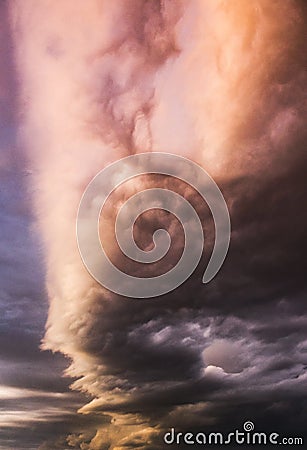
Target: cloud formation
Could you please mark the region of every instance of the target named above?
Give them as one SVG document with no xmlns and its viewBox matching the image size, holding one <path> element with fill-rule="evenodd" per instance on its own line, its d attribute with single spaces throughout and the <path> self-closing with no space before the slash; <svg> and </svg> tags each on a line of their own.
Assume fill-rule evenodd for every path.
<svg viewBox="0 0 307 450">
<path fill-rule="evenodd" d="M 306 5 L 298 1 L 205 1 L 181 2 L 140 0 L 111 2 L 71 0 L 56 3 L 31 1 L 11 3 L 11 24 L 14 35 L 20 91 L 19 103 L 22 116 L 21 138 L 32 173 L 31 183 L 37 219 L 46 255 L 46 276 L 50 306 L 43 347 L 66 355 L 72 361 L 66 373 L 76 379 L 71 387 L 92 396 L 78 411 L 93 420 L 87 431 L 75 431 L 57 442 L 46 443 L 40 448 L 65 448 L 65 440 L 70 447 L 84 449 L 163 448 L 162 432 L 175 425 L 177 429 L 235 428 L 249 418 L 265 430 L 278 427 L 301 435 L 305 431 L 304 388 L 306 381 L 306 318 L 303 302 L 306 290 L 304 269 L 306 213 L 303 209 L 306 163 L 303 115 L 305 110 L 304 34 L 306 30 Z M 123 156 L 141 151 L 167 151 L 187 156 L 202 164 L 219 182 L 230 208 L 233 230 L 231 249 L 223 270 L 213 282 L 203 287 L 199 281 L 201 269 L 180 288 L 166 296 L 144 302 L 116 297 L 97 285 L 86 271 L 78 254 L 75 236 L 75 221 L 78 204 L 86 184 L 105 165 Z M 143 218 L 137 229 L 140 241 L 146 248 L 152 228 L 150 216 Z M 177 187 L 200 208 L 205 219 L 210 217 L 193 192 L 164 180 L 162 183 Z M 151 180 L 142 180 L 128 187 L 126 195 L 142 186 L 150 186 Z M 174 221 L 162 216 L 158 220 L 177 232 Z M 206 228 L 210 248 L 212 228 L 206 219 Z M 102 232 L 107 241 L 112 232 L 106 227 Z M 116 209 L 115 200 L 108 208 Z"/>
</svg>

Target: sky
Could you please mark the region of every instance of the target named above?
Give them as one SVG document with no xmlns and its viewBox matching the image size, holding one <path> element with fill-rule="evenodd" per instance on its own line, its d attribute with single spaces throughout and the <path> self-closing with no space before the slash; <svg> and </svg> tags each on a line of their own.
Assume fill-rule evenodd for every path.
<svg viewBox="0 0 307 450">
<path fill-rule="evenodd" d="M 114 0 L 56 0 L 0 1 L 0 182 L 0 246 L 1 250 L 0 291 L 0 449 L 27 450 L 79 449 L 84 450 L 165 449 L 163 435 L 172 428 L 182 432 L 232 431 L 251 420 L 257 431 L 276 432 L 289 437 L 306 436 L 307 347 L 306 278 L 306 110 L 306 59 L 307 5 L 303 0 L 193 0 Z M 156 151 L 182 155 L 201 165 L 218 183 L 229 209 L 232 231 L 229 252 L 220 272 L 208 285 L 200 282 L 213 245 L 214 229 L 209 210 L 197 193 L 176 180 L 150 176 L 130 181 L 111 197 L 100 225 L 100 234 L 116 264 L 133 273 L 148 277 L 157 267 L 141 266 L 125 259 L 114 242 L 114 220 L 122 201 L 138 191 L 156 185 L 176 191 L 194 205 L 204 226 L 205 242 L 203 258 L 192 276 L 174 291 L 157 298 L 142 300 L 118 296 L 95 282 L 84 266 L 78 251 L 75 229 L 78 206 L 86 185 L 101 169 L 125 156 Z M 158 271 L 175 265 L 184 243 L 176 219 L 167 213 L 154 211 L 144 214 L 135 224 L 135 238 L 142 249 L 150 247 L 153 231 L 162 225 L 172 236 L 172 250 Z"/>
</svg>

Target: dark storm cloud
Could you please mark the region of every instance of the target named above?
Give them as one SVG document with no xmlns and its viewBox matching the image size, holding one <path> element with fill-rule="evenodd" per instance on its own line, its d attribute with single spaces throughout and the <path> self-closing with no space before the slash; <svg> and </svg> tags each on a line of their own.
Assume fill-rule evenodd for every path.
<svg viewBox="0 0 307 450">
<path fill-rule="evenodd" d="M 276 93 L 274 76 L 260 90 L 264 99 L 273 90 L 271 110 L 266 112 L 262 127 L 267 122 L 273 122 L 290 105 L 296 119 L 293 127 L 284 137 L 284 141 L 272 144 L 277 150 L 266 156 L 265 164 L 254 172 L 232 181 L 222 180 L 222 188 L 231 210 L 232 226 L 232 241 L 228 257 L 221 272 L 210 285 L 200 286 L 200 271 L 176 292 L 157 299 L 144 302 L 123 299 L 105 300 L 99 297 L 93 309 L 94 320 L 89 324 L 82 347 L 105 363 L 102 369 L 93 370 L 95 379 L 103 380 L 105 376 L 110 377 L 104 388 L 111 394 L 118 385 L 123 400 L 116 404 L 99 399 L 84 407 L 84 411 L 143 414 L 152 423 L 164 429 L 175 426 L 181 429 L 212 429 L 231 430 L 252 419 L 259 429 L 305 435 L 305 397 L 307 352 L 306 347 L 306 230 L 307 218 L 305 205 L 307 164 L 306 151 L 306 135 L 302 119 L 305 110 L 302 65 L 305 61 L 301 52 L 302 31 L 295 41 L 296 53 L 292 47 L 291 57 L 296 63 L 287 69 L 287 61 L 280 62 L 285 86 L 280 95 Z M 212 347 L 212 352 L 217 351 L 216 341 L 229 352 L 229 344 L 237 348 L 240 359 L 235 370 L 228 370 L 229 363 L 223 351 L 211 361 L 218 360 L 221 369 L 207 367 L 204 350 Z M 248 139 L 267 139 L 266 129 L 255 129 L 252 122 L 245 130 Z M 140 437 L 122 444 L 129 447 L 146 445 Z M 154 438 L 155 445 L 164 449 L 162 440 Z M 126 401 L 124 392 L 129 393 Z"/>
<path fill-rule="evenodd" d="M 10 330 L 0 334 L 3 361 L 9 365 L 2 371 L 5 386 L 36 390 L 28 399 L 5 399 L 5 410 L 15 407 L 41 411 L 46 420 L 40 425 L 35 417 L 31 422 L 33 436 L 23 428 L 14 430 L 10 446 L 25 439 L 29 448 L 43 442 L 41 449 L 66 448 L 69 441 L 71 448 L 110 448 L 116 439 L 123 448 L 165 448 L 161 436 L 170 426 L 183 430 L 232 430 L 241 426 L 245 420 L 253 420 L 259 429 L 302 435 L 306 433 L 306 368 L 307 364 L 306 311 L 306 189 L 306 134 L 304 130 L 306 63 L 303 48 L 306 31 L 306 8 L 303 2 L 285 2 L 278 12 L 290 13 L 284 29 L 275 18 L 278 3 L 261 1 L 249 11 L 254 21 L 244 42 L 251 54 L 250 59 L 259 57 L 254 49 L 262 29 L 259 20 L 263 19 L 266 44 L 260 67 L 252 67 L 259 78 L 244 70 L 238 78 L 233 98 L 240 97 L 242 104 L 230 140 L 226 143 L 229 159 L 236 167 L 233 172 L 219 174 L 218 181 L 230 208 L 232 224 L 232 241 L 227 259 L 220 273 L 209 285 L 201 285 L 201 275 L 212 244 L 213 227 L 208 225 L 205 255 L 196 273 L 176 291 L 157 299 L 144 301 L 119 298 L 109 294 L 85 279 L 69 243 L 73 232 L 65 234 L 54 218 L 74 222 L 75 215 L 68 209 L 79 195 L 70 197 L 70 192 L 108 159 L 103 156 L 94 158 L 96 147 L 91 147 L 85 159 L 78 147 L 61 167 L 54 164 L 53 156 L 45 161 L 33 159 L 43 174 L 36 188 L 55 199 L 51 206 L 62 205 L 51 214 L 43 202 L 39 212 L 42 223 L 50 221 L 46 229 L 48 250 L 51 254 L 48 269 L 54 276 L 49 279 L 51 304 L 45 346 L 62 351 L 73 359 L 68 373 L 75 376 L 74 388 L 92 395 L 85 406 L 81 398 L 68 393 L 67 383 L 57 377 L 64 367 L 61 359 L 52 359 L 54 371 L 50 370 L 51 355 L 38 352 L 39 330 L 34 335 L 19 328 L 17 323 L 22 319 L 28 331 L 32 323 L 43 323 L 45 311 L 38 306 L 42 284 L 33 286 L 33 266 L 25 263 L 29 251 L 20 237 L 29 224 L 29 213 L 15 209 L 5 211 L 3 222 L 5 267 L 3 273 L 4 290 L 3 311 L 10 311 L 8 304 L 13 304 Z M 127 151 L 136 151 L 137 119 L 140 111 L 149 122 L 154 107 L 152 79 L 158 68 L 177 55 L 173 30 L 179 17 L 155 2 L 128 3 L 115 15 L 123 27 L 103 52 L 93 52 L 97 45 L 85 44 L 85 55 L 89 46 L 91 59 L 77 52 L 76 70 L 70 69 L 74 74 L 81 71 L 79 82 L 90 97 L 90 113 L 81 120 L 86 130 Z M 49 62 L 60 63 L 70 51 L 71 35 L 66 39 L 49 41 L 46 76 L 55 69 L 56 86 L 71 82 Z M 70 93 L 68 115 L 60 97 L 61 111 L 46 116 L 54 128 L 56 157 L 61 157 L 70 144 L 63 140 L 62 124 L 72 116 Z M 34 60 L 44 69 L 45 61 L 33 47 L 30 35 L 29 54 L 31 73 Z M 85 83 L 79 63 L 87 68 L 89 61 L 95 66 L 91 82 Z M 17 272 L 18 284 L 7 276 L 19 265 L 28 269 Z M 75 177 L 92 157 L 94 162 L 85 176 Z M 35 88 L 34 110 L 46 98 Z M 63 24 L 56 11 L 52 17 L 64 37 Z M 5 191 L 20 205 L 14 186 L 10 185 Z M 44 47 L 46 40 L 37 38 L 42 32 L 33 27 L 35 40 Z M 78 407 L 89 415 L 82 419 L 71 412 Z M 39 147 L 41 133 L 36 134 L 32 144 Z M 3 439 L 7 438 L 11 428 L 3 428 Z M 50 170 L 53 163 L 58 169 L 55 176 Z M 13 255 L 8 251 L 7 240 L 14 249 Z M 71 29 L 82 27 L 77 19 Z M 79 155 L 81 163 L 70 168 Z M 58 129 L 54 122 L 57 117 L 62 126 Z M 210 221 L 208 211 L 204 209 L 203 216 Z M 26 360 L 30 365 L 29 371 L 24 369 Z"/>
</svg>

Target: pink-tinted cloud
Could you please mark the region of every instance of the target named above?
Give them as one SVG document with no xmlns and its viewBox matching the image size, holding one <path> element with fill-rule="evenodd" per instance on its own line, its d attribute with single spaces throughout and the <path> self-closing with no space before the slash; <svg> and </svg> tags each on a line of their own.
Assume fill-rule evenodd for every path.
<svg viewBox="0 0 307 450">
<path fill-rule="evenodd" d="M 204 398 L 218 395 L 224 382 L 226 394 L 238 393 L 235 375 L 240 372 L 241 380 L 248 385 L 248 375 L 258 370 L 246 354 L 238 372 L 230 368 L 230 375 L 205 367 L 209 352 L 208 366 L 225 364 L 227 348 L 238 354 L 236 344 L 217 345 L 218 320 L 213 317 L 211 325 L 190 291 L 178 304 L 177 331 L 175 322 L 168 328 L 167 341 L 162 338 L 167 326 L 157 314 L 166 314 L 160 303 L 157 312 L 151 302 L 144 308 L 131 302 L 128 306 L 95 283 L 82 265 L 75 237 L 75 219 L 80 198 L 87 183 L 105 165 L 127 154 L 144 151 L 164 151 L 177 153 L 194 159 L 225 184 L 231 210 L 246 217 L 246 196 L 256 197 L 260 174 L 275 170 L 280 175 L 289 157 L 289 147 L 302 127 L 301 112 L 304 106 L 301 91 L 303 77 L 300 53 L 303 25 L 299 6 L 293 1 L 203 1 L 183 2 L 129 1 L 119 0 L 115 2 L 71 0 L 56 2 L 28 0 L 11 3 L 11 19 L 16 49 L 16 61 L 21 85 L 20 108 L 22 116 L 21 136 L 33 174 L 32 183 L 37 221 L 45 245 L 47 283 L 50 306 L 43 347 L 66 354 L 72 361 L 67 373 L 77 378 L 72 387 L 96 397 L 79 411 L 107 414 L 114 422 L 89 437 L 69 435 L 68 443 L 88 449 L 145 447 L 149 439 L 154 440 L 162 420 L 163 426 L 188 409 L 189 395 L 193 411 L 205 410 Z M 251 339 L 253 348 L 245 346 L 262 368 L 260 345 L 239 320 L 235 325 Z M 224 284 L 219 285 L 212 297 L 232 289 L 235 281 L 226 271 Z M 243 219 L 239 222 L 237 238 L 243 243 L 251 228 L 240 229 Z M 293 162 L 301 157 L 298 146 Z M 196 384 L 203 400 L 197 400 Z M 104 236 L 111 236 L 110 230 L 103 230 Z M 248 283 L 242 275 L 242 289 Z M 156 398 L 156 390 L 164 394 Z"/>
</svg>

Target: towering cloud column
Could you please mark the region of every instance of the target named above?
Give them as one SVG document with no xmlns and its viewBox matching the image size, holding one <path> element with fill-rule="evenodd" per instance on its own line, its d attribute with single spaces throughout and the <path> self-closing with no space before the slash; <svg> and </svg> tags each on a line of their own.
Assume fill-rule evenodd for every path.
<svg viewBox="0 0 307 450">
<path fill-rule="evenodd" d="M 195 0 L 190 2 L 146 0 L 65 0 L 61 1 L 35 0 L 11 2 L 11 20 L 15 38 L 16 60 L 20 83 L 21 138 L 32 173 L 31 186 L 39 228 L 43 241 L 46 262 L 47 284 L 50 306 L 43 348 L 62 352 L 71 359 L 69 374 L 78 378 L 73 387 L 97 396 L 99 409 L 118 419 L 119 426 L 132 423 L 146 438 L 154 431 L 143 424 L 140 404 L 127 406 L 141 382 L 135 374 L 136 357 L 131 355 L 130 367 L 121 368 L 121 360 L 115 361 L 112 352 L 124 345 L 123 336 L 114 337 L 107 322 L 112 302 L 119 301 L 92 280 L 83 265 L 76 245 L 75 222 L 79 201 L 88 181 L 109 163 L 129 154 L 147 151 L 166 151 L 186 156 L 201 164 L 218 180 L 240 174 L 259 170 L 267 159 L 268 149 L 274 153 L 282 137 L 286 138 L 294 128 L 295 117 L 289 108 L 280 107 L 273 94 L 286 88 L 288 73 L 280 71 L 283 56 L 289 51 L 299 18 L 293 1 L 244 1 Z M 142 380 L 142 392 L 155 389 L 149 380 Z M 128 328 L 119 315 L 111 326 Z M 150 320 L 150 314 L 145 315 L 136 326 L 140 329 Z M 271 84 L 272 98 L 264 88 L 269 79 Z M 83 412 L 91 411 L 92 406 L 84 406 Z M 121 412 L 130 413 L 122 419 Z M 98 434 L 91 447 L 100 439 Z M 100 347 L 106 352 L 103 358 Z"/>
</svg>

